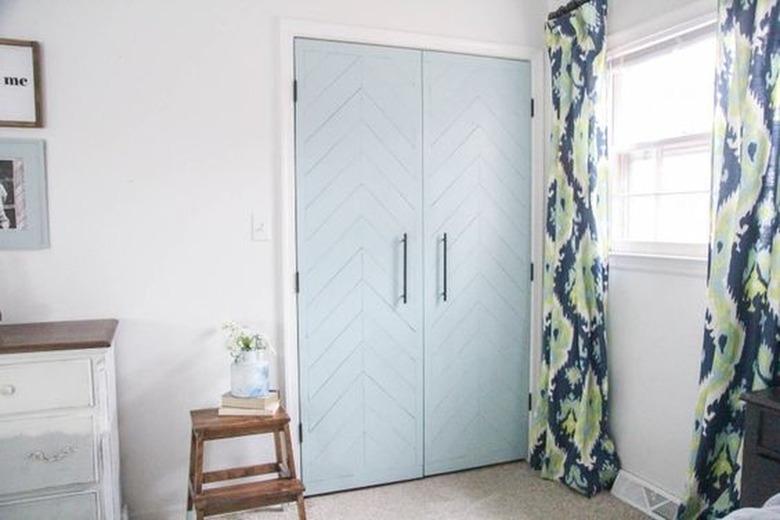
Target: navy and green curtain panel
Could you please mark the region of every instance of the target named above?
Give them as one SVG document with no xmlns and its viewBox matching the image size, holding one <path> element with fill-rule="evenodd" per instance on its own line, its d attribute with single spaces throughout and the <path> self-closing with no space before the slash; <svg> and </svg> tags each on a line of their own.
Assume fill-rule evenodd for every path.
<svg viewBox="0 0 780 520">
<path fill-rule="evenodd" d="M 545 226 L 545 261 L 543 277 L 544 304 L 544 327 L 541 370 L 530 442 L 531 466 L 541 471 L 542 477 L 560 481 L 584 495 L 591 496 L 611 486 L 619 469 L 619 462 L 608 426 L 608 389 L 605 317 L 607 283 L 606 216 L 607 154 L 605 81 L 606 77 L 605 46 L 606 0 L 577 1 L 552 16 L 545 27 L 552 80 L 552 124 L 550 169 L 547 183 L 547 212 Z"/>
<path fill-rule="evenodd" d="M 707 287 L 708 308 L 706 313 L 699 397 L 697 402 L 687 499 L 679 512 L 681 518 L 719 518 L 738 506 L 742 456 L 744 409 L 740 397 L 743 393 L 780 384 L 778 361 L 780 334 L 780 250 L 778 183 L 780 151 L 780 0 L 719 0 L 718 61 L 713 149 L 714 157 L 713 214 Z"/>
</svg>

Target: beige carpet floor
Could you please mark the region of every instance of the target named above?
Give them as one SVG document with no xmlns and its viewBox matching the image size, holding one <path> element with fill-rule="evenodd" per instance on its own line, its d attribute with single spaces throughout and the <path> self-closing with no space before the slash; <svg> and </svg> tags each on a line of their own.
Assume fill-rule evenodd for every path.
<svg viewBox="0 0 780 520">
<path fill-rule="evenodd" d="M 539 479 L 526 463 L 514 463 L 412 481 L 316 497 L 306 498 L 307 516 L 309 520 L 565 520 L 621 520 L 646 519 L 645 515 L 623 503 L 608 493 L 603 493 L 592 499 L 585 498 L 569 490 L 562 485 Z M 221 516 L 225 520 L 297 520 L 296 507 L 292 503 L 284 511 L 277 509 Z"/>
</svg>

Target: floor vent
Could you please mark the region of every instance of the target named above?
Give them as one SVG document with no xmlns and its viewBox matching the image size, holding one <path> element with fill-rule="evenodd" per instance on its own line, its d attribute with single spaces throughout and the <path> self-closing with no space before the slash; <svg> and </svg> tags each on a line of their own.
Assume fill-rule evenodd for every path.
<svg viewBox="0 0 780 520">
<path fill-rule="evenodd" d="M 653 518 L 659 520 L 672 520 L 676 518 L 676 513 L 680 503 L 678 499 L 631 474 L 621 470 L 612 488 L 612 494 L 621 500 L 638 509 Z"/>
</svg>

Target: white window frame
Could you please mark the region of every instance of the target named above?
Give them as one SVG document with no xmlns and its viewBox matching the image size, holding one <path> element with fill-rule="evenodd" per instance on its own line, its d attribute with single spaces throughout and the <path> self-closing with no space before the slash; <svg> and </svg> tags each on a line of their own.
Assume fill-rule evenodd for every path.
<svg viewBox="0 0 780 520">
<path fill-rule="evenodd" d="M 705 133 L 672 138 L 644 143 L 637 143 L 619 148 L 615 145 L 614 134 L 611 130 L 614 126 L 615 98 L 612 91 L 614 65 L 626 59 L 633 59 L 644 54 L 654 54 L 717 32 L 717 18 L 710 16 L 706 16 L 644 38 L 636 39 L 614 49 L 608 47 L 607 56 L 608 65 L 609 133 L 610 172 L 608 206 L 610 236 L 609 255 L 614 256 L 624 255 L 651 258 L 685 258 L 705 261 L 708 253 L 708 244 L 694 243 L 643 242 L 639 241 L 613 240 L 612 226 L 618 223 L 612 222 L 611 211 L 613 197 L 612 190 L 614 178 L 620 167 L 619 161 L 632 152 L 656 148 L 673 149 L 677 147 L 700 146 L 711 148 L 711 133 Z"/>
</svg>

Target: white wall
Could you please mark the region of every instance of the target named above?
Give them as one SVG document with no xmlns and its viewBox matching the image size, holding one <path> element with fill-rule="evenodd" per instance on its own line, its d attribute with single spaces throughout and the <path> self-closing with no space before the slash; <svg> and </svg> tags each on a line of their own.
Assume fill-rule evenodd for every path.
<svg viewBox="0 0 780 520">
<path fill-rule="evenodd" d="M 683 496 L 693 425 L 693 415 L 697 394 L 699 369 L 704 323 L 706 262 L 662 260 L 653 262 L 612 257 L 611 261 L 608 321 L 608 333 L 611 406 L 611 424 L 622 463 L 623 469 L 679 497 Z"/>
<path fill-rule="evenodd" d="M 116 316 L 121 320 L 117 348 L 123 488 L 133 514 L 147 518 L 180 517 L 184 507 L 188 458 L 188 409 L 213 405 L 228 385 L 228 362 L 214 329 L 227 318 L 255 323 L 277 338 L 281 328 L 278 232 L 279 146 L 276 87 L 279 16 L 542 47 L 543 1 L 491 0 L 397 0 L 165 0 L 104 1 L 0 0 L 0 35 L 42 42 L 46 127 L 39 130 L 0 129 L 0 137 L 37 137 L 47 140 L 51 248 L 33 252 L 0 252 L 0 307 L 7 322 Z M 251 242 L 249 236 L 251 211 L 271 219 L 273 234 L 271 242 Z M 237 462 L 246 444 L 234 443 L 222 462 Z"/>
<path fill-rule="evenodd" d="M 697 390 L 704 322 L 706 261 L 649 260 L 612 257 L 608 309 L 608 346 L 611 405 L 611 425 L 625 470 L 679 497 L 684 493 Z M 613 48 L 714 12 L 716 0 L 612 0 L 609 5 L 608 26 L 608 45 Z M 550 0 L 547 7 L 554 10 L 566 0 Z"/>
</svg>

